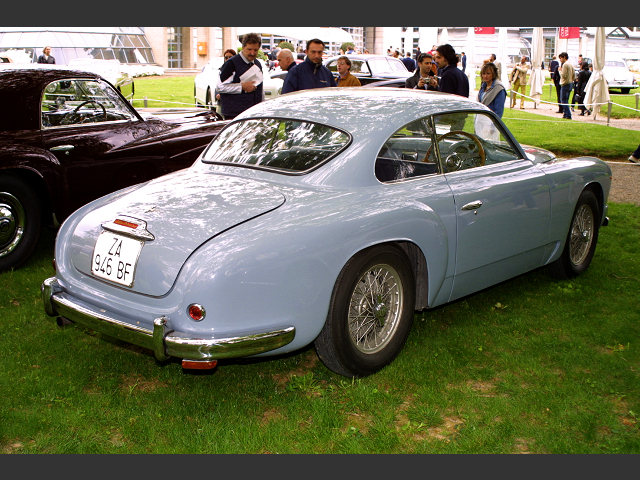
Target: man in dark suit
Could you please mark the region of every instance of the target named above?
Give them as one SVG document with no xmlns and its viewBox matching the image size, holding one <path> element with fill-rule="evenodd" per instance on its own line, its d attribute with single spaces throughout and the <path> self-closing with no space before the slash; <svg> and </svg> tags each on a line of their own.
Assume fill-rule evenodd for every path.
<svg viewBox="0 0 640 480">
<path fill-rule="evenodd" d="M 37 63 L 48 64 L 56 64 L 55 59 L 54 57 L 50 55 L 51 51 L 51 47 L 47 46 L 42 50 L 43 54 L 38 57 L 37 62 Z"/>
<path fill-rule="evenodd" d="M 551 78 L 555 86 L 557 97 L 557 101 L 560 105 L 560 75 L 558 70 L 561 64 L 556 60 L 556 56 L 554 54 L 549 65 L 549 70 L 551 73 Z M 562 107 L 559 106 L 558 113 L 563 113 Z"/>
</svg>

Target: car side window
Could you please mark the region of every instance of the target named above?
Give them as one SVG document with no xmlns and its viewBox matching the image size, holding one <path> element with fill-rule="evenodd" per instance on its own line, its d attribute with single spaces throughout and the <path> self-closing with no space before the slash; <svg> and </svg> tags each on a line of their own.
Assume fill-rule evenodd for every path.
<svg viewBox="0 0 640 480">
<path fill-rule="evenodd" d="M 434 121 L 437 146 L 440 158 L 445 172 L 451 172 L 519 159 L 521 156 L 509 138 L 505 135 L 502 127 L 494 117 L 482 112 L 456 112 L 446 114 L 434 115 Z"/>
<path fill-rule="evenodd" d="M 110 85 L 105 82 L 91 79 L 64 79 L 52 82 L 45 87 L 42 97 L 41 106 L 41 119 L 43 128 L 51 128 L 85 124 L 130 120 L 136 117 Z"/>
<path fill-rule="evenodd" d="M 430 121 L 427 117 L 407 124 L 397 131 L 385 142 L 377 156 L 375 166 L 375 174 L 378 180 L 385 183 L 390 182 L 395 182 L 426 175 L 431 175 L 440 172 L 435 155 L 430 155 L 432 148 L 432 132 Z"/>
<path fill-rule="evenodd" d="M 368 67 L 366 62 L 359 60 L 352 60 L 352 65 L 350 69 L 350 73 L 355 73 L 370 74 L 370 71 Z"/>
</svg>

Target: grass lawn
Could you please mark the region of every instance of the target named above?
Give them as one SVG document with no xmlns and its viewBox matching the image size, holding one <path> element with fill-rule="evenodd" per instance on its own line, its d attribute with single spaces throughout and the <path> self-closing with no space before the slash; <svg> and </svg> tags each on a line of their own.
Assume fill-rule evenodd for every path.
<svg viewBox="0 0 640 480">
<path fill-rule="evenodd" d="M 0 452 L 14 453 L 640 453 L 640 315 L 637 292 L 640 280 L 640 257 L 634 253 L 640 238 L 640 207 L 613 203 L 610 209 L 611 225 L 602 229 L 595 258 L 589 270 L 576 280 L 556 282 L 543 270 L 537 270 L 451 304 L 417 314 L 408 342 L 396 361 L 377 374 L 357 381 L 335 375 L 322 365 L 311 348 L 277 359 L 224 361 L 210 374 L 185 373 L 178 363 L 158 364 L 149 352 L 83 333 L 74 327 L 60 328 L 44 313 L 38 287 L 51 273 L 53 234 L 43 238 L 37 253 L 24 269 L 0 274 L 0 314 L 3 324 L 0 388 L 4 395 L 0 410 Z"/>
<path fill-rule="evenodd" d="M 585 274 L 569 281 L 554 281 L 542 268 L 450 304 L 417 313 L 406 346 L 393 363 L 375 375 L 357 381 L 341 377 L 327 370 L 310 347 L 280 358 L 222 361 L 214 372 L 186 373 L 177 361 L 159 365 L 149 352 L 70 327 L 60 328 L 44 312 L 39 288 L 43 280 L 54 273 L 51 263 L 55 232 L 46 231 L 33 258 L 20 270 L 0 273 L 0 317 L 2 321 L 0 376 L 0 453 L 559 453 L 640 453 L 640 311 L 637 304 L 640 285 L 640 207 L 627 204 L 610 204 L 610 226 L 602 228 L 594 261 Z M 557 150 L 570 142 L 566 136 L 555 142 L 558 129 L 541 122 L 525 122 L 527 112 L 513 112 L 505 120 L 521 141 Z M 584 130 L 590 125 L 563 123 L 567 129 L 581 128 L 582 134 L 568 149 L 588 149 L 601 157 L 610 150 L 637 145 L 637 133 L 617 140 L 608 126 L 596 131 Z M 136 79 L 136 97 L 166 80 L 177 99 L 188 98 L 192 88 L 189 77 L 157 78 Z"/>
<path fill-rule="evenodd" d="M 148 108 L 172 108 L 195 107 L 194 86 L 194 80 L 195 76 L 191 75 L 185 76 L 156 76 L 138 77 L 134 79 L 135 91 L 133 106 L 137 108 L 142 108 L 146 106 L 144 100 L 146 96 Z"/>
</svg>

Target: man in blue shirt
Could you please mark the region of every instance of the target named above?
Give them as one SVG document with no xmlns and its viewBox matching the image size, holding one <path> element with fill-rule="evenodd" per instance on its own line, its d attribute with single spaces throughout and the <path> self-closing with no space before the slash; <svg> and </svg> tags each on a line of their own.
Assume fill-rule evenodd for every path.
<svg viewBox="0 0 640 480">
<path fill-rule="evenodd" d="M 306 57 L 302 63 L 296 65 L 290 69 L 285 79 L 281 93 L 283 94 L 295 91 L 316 88 L 329 87 L 333 87 L 337 86 L 336 82 L 333 75 L 329 69 L 322 64 L 322 56 L 325 46 L 324 42 L 318 39 L 312 39 L 307 42 Z"/>
<path fill-rule="evenodd" d="M 401 60 L 405 65 L 408 71 L 413 72 L 416 70 L 416 62 L 415 60 L 411 58 L 411 53 L 407 52 L 405 58 L 404 56 Z"/>
</svg>

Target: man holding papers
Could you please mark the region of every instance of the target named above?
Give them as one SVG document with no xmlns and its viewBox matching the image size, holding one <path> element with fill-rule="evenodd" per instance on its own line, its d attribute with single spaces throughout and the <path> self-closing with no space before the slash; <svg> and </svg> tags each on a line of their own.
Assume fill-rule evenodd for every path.
<svg viewBox="0 0 640 480">
<path fill-rule="evenodd" d="M 240 52 L 226 61 L 220 69 L 220 76 L 221 82 L 216 89 L 220 94 L 222 114 L 225 119 L 232 119 L 250 107 L 264 100 L 262 66 L 257 57 L 261 44 L 261 39 L 256 33 L 249 33 L 242 38 L 242 48 Z"/>
</svg>

